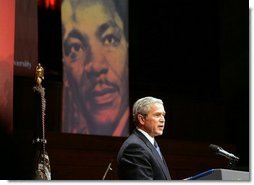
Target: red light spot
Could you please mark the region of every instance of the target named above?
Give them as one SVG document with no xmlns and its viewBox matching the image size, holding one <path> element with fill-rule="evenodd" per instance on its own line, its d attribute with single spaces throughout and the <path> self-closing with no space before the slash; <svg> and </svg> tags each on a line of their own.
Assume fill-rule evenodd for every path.
<svg viewBox="0 0 254 185">
<path fill-rule="evenodd" d="M 46 8 L 55 9 L 56 5 L 56 0 L 45 0 L 45 6 Z"/>
</svg>

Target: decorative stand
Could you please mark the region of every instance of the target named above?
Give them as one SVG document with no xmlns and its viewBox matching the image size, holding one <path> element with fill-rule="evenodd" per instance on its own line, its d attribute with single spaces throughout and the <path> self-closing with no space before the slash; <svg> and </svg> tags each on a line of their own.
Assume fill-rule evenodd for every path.
<svg viewBox="0 0 254 185">
<path fill-rule="evenodd" d="M 51 180 L 51 174 L 50 163 L 48 154 L 46 150 L 46 144 L 47 142 L 45 136 L 45 116 L 46 104 L 45 93 L 45 89 L 42 85 L 42 81 L 44 80 L 44 69 L 41 65 L 40 63 L 39 63 L 36 68 L 35 75 L 35 79 L 36 85 L 33 89 L 35 93 L 35 102 L 36 110 L 35 108 L 36 116 L 36 122 L 34 131 L 33 148 L 35 153 L 34 154 L 34 179 L 39 180 Z"/>
</svg>

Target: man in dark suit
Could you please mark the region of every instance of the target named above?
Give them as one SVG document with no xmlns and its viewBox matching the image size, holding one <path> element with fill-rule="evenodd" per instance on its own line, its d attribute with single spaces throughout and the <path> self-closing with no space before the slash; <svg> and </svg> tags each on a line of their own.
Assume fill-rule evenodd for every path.
<svg viewBox="0 0 254 185">
<path fill-rule="evenodd" d="M 165 112 L 162 100 L 152 97 L 145 97 L 136 101 L 133 106 L 133 117 L 136 127 L 133 132 L 126 140 L 122 145 L 120 149 L 117 157 L 118 167 L 118 175 L 120 180 L 171 180 L 167 165 L 158 147 L 158 145 L 154 138 L 157 136 L 162 135 L 165 124 Z"/>
</svg>

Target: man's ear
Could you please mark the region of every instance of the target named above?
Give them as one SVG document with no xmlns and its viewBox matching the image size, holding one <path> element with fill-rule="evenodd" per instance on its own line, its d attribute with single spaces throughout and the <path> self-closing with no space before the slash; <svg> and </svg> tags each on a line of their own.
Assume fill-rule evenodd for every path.
<svg viewBox="0 0 254 185">
<path fill-rule="evenodd" d="M 139 114 L 138 115 L 138 119 L 140 124 L 143 125 L 144 125 L 145 121 L 145 117 L 143 115 Z"/>
</svg>

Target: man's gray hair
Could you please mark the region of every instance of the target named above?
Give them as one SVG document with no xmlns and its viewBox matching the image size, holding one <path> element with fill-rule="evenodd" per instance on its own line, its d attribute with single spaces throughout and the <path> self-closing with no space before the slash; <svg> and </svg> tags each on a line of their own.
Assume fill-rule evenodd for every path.
<svg viewBox="0 0 254 185">
<path fill-rule="evenodd" d="M 138 121 L 138 114 L 140 114 L 144 116 L 146 116 L 150 110 L 150 105 L 156 103 L 162 104 L 163 106 L 163 101 L 160 99 L 149 96 L 147 97 L 146 97 L 139 99 L 134 103 L 133 108 L 133 120 L 137 125 Z"/>
</svg>

